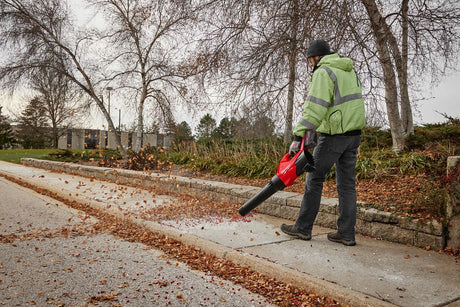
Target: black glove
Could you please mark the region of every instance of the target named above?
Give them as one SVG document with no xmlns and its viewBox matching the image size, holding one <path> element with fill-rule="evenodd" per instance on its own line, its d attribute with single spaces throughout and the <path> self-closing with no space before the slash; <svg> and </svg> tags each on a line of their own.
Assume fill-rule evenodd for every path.
<svg viewBox="0 0 460 307">
<path fill-rule="evenodd" d="M 301 145 L 302 137 L 298 136 L 295 136 L 293 141 L 290 146 L 289 151 L 290 156 L 293 156 L 299 152 L 300 150 Z"/>
<path fill-rule="evenodd" d="M 311 149 L 315 147 L 317 143 L 317 135 L 316 131 L 311 130 L 307 130 L 305 134 L 304 148 L 301 150 L 306 149 Z M 292 156 L 296 154 L 301 148 L 302 137 L 298 136 L 295 136 L 293 141 L 290 146 L 289 150 L 289 154 Z"/>
</svg>

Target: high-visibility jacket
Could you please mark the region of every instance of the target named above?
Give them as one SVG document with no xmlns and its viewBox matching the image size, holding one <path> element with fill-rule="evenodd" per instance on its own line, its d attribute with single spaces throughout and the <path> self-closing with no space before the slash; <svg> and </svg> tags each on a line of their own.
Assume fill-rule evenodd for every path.
<svg viewBox="0 0 460 307">
<path fill-rule="evenodd" d="M 308 96 L 304 104 L 304 109 L 303 114 L 293 131 L 294 136 L 304 137 L 305 131 L 310 130 L 332 135 L 339 134 L 343 134 L 350 131 L 362 129 L 365 125 L 365 109 L 361 85 L 353 68 L 354 64 L 351 58 L 341 57 L 337 54 L 331 54 L 321 58 L 312 76 Z"/>
</svg>

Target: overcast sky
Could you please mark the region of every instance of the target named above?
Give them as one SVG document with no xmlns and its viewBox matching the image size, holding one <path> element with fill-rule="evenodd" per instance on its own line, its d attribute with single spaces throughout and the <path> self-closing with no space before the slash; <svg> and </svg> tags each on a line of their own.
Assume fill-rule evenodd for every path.
<svg viewBox="0 0 460 307">
<path fill-rule="evenodd" d="M 416 124 L 429 123 L 435 123 L 444 122 L 445 118 L 436 112 L 445 113 L 450 116 L 460 118 L 460 71 L 459 71 L 442 79 L 439 85 L 431 91 L 428 88 L 424 94 L 427 99 L 419 102 L 418 108 L 421 113 L 422 119 L 417 118 L 413 119 Z M 460 64 L 458 68 L 460 70 Z"/>
</svg>

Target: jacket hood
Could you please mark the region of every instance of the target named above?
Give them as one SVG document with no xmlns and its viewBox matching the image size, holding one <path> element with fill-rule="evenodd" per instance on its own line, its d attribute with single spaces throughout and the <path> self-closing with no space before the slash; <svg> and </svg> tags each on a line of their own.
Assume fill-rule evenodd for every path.
<svg viewBox="0 0 460 307">
<path fill-rule="evenodd" d="M 327 55 L 321 58 L 317 65 L 319 66 L 324 65 L 335 68 L 345 71 L 349 71 L 353 70 L 354 63 L 350 58 L 346 57 L 340 57 L 338 54 L 334 53 L 336 54 Z"/>
</svg>

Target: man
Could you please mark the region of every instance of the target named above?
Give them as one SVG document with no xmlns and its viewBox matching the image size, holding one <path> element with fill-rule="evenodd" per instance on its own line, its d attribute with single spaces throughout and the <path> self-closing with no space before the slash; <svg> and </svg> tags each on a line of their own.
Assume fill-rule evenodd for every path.
<svg viewBox="0 0 460 307">
<path fill-rule="evenodd" d="M 319 210 L 323 185 L 325 177 L 335 163 L 336 167 L 336 179 L 339 198 L 339 217 L 337 223 L 338 231 L 327 236 L 330 241 L 341 243 L 348 246 L 355 245 L 355 228 L 357 207 L 356 203 L 355 174 L 357 151 L 361 141 L 361 130 L 365 125 L 365 112 L 361 86 L 356 74 L 353 69 L 353 62 L 350 58 L 342 57 L 335 53 L 331 53 L 328 43 L 323 40 L 313 40 L 309 46 L 307 56 L 310 66 L 314 69 L 309 89 L 309 94 L 304 105 L 304 111 L 302 117 L 294 129 L 294 140 L 290 147 L 291 155 L 299 151 L 302 138 L 305 136 L 305 148 L 310 149 L 315 147 L 313 154 L 315 165 L 315 170 L 307 174 L 304 193 L 298 218 L 293 225 L 281 224 L 281 229 L 284 233 L 306 240 L 310 240 L 313 224 Z"/>
</svg>

